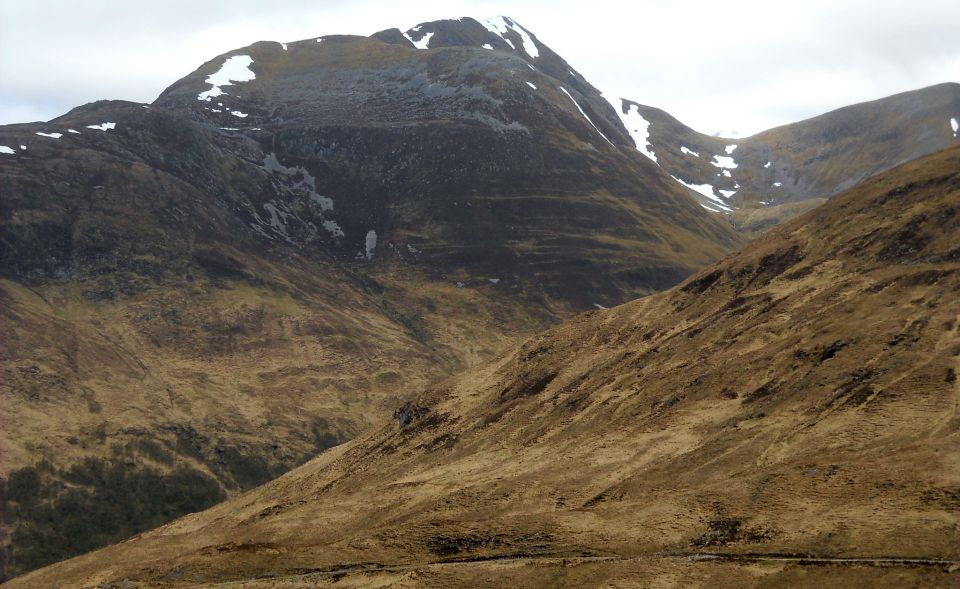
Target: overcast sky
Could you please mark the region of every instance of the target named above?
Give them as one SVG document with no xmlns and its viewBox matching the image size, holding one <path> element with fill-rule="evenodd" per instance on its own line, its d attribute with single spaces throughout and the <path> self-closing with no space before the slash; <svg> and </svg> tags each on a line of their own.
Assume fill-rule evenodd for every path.
<svg viewBox="0 0 960 589">
<path fill-rule="evenodd" d="M 217 55 L 259 40 L 290 41 L 336 33 L 368 35 L 391 26 L 406 29 L 425 21 L 463 16 L 481 18 L 501 14 L 511 16 L 566 59 L 608 97 L 624 97 L 666 110 L 698 131 L 750 133 L 812 116 L 841 106 L 946 81 L 960 81 L 960 0 L 811 0 L 784 2 L 753 0 L 583 0 L 443 1 L 321 0 L 167 0 L 146 3 L 135 0 L 0 0 L 0 123 L 48 120 L 84 103 L 103 98 L 150 102 L 167 86 Z"/>
</svg>

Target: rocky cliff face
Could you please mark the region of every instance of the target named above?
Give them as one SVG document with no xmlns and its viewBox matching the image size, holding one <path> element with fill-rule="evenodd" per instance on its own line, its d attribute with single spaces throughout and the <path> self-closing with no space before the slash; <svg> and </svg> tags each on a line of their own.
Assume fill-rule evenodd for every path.
<svg viewBox="0 0 960 589">
<path fill-rule="evenodd" d="M 118 539 L 267 480 L 377 421 L 416 391 L 462 367 L 488 359 L 515 341 L 581 309 L 614 305 L 669 286 L 743 242 L 727 223 L 708 215 L 667 176 L 637 152 L 614 112 L 593 88 L 534 36 L 506 18 L 486 24 L 468 19 L 423 25 L 420 32 L 386 32 L 370 38 L 336 36 L 290 43 L 260 43 L 219 56 L 173 85 L 151 105 L 106 101 L 80 107 L 51 122 L 0 127 L 0 295 L 3 301 L 3 472 L 11 488 L 9 570 L 21 571 Z M 194 494 L 156 495 L 162 489 L 197 488 Z"/>
</svg>

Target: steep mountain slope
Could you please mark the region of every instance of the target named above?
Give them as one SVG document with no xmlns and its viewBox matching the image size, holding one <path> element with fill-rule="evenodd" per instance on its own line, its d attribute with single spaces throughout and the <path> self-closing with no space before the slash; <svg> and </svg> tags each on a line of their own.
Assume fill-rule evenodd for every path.
<svg viewBox="0 0 960 589">
<path fill-rule="evenodd" d="M 624 100 L 620 107 L 625 117 L 634 119 L 632 126 L 648 132 L 649 149 L 666 171 L 696 192 L 705 207 L 718 211 L 740 211 L 734 215 L 748 231 L 756 232 L 823 201 L 805 202 L 810 199 L 828 198 L 881 171 L 958 143 L 958 121 L 960 117 L 960 84 L 947 83 L 847 107 L 810 119 L 776 128 L 742 139 L 712 137 L 696 132 L 662 110 Z M 753 209 L 761 209 L 762 215 L 753 214 Z"/>
<path fill-rule="evenodd" d="M 83 106 L 52 122 L 0 127 L 0 294 L 2 305 L 0 475 L 7 479 L 6 520 L 12 524 L 7 569 L 20 572 L 118 539 L 267 480 L 382 418 L 407 396 L 579 310 L 618 303 L 671 285 L 743 242 L 729 225 L 708 215 L 656 167 L 638 155 L 609 105 L 544 45 L 506 19 L 502 36 L 466 18 L 462 35 L 479 27 L 497 48 L 450 46 L 423 50 L 374 38 L 337 36 L 285 44 L 264 42 L 220 56 L 171 86 L 152 106 L 110 101 Z"/>
<path fill-rule="evenodd" d="M 428 390 L 396 412 L 395 419 L 245 495 L 113 547 L 13 580 L 11 588 L 70 586 L 205 587 L 384 586 L 623 586 L 627 585 L 864 587 L 953 586 L 960 575 L 960 384 L 960 148 L 953 148 L 881 174 L 763 237 L 672 290 L 605 311 L 587 313 L 525 343 L 514 352 Z"/>
</svg>

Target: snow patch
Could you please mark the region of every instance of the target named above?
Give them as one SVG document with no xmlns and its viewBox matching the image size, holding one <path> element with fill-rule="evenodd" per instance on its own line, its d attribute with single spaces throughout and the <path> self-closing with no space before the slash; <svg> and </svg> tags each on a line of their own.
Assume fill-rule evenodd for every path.
<svg viewBox="0 0 960 589">
<path fill-rule="evenodd" d="M 537 86 L 534 84 L 530 82 L 526 82 L 526 84 L 530 87 L 535 90 L 538 90 Z"/>
<path fill-rule="evenodd" d="M 770 168 L 772 162 L 769 161 L 762 167 L 766 168 Z"/>
<path fill-rule="evenodd" d="M 951 127 L 953 131 L 954 137 L 956 137 L 958 133 L 959 130 L 960 132 L 960 124 L 956 118 L 951 118 L 950 121 Z"/>
<path fill-rule="evenodd" d="M 738 146 L 737 144 L 733 144 L 725 147 L 725 150 L 728 155 L 732 154 L 737 148 Z"/>
<path fill-rule="evenodd" d="M 237 117 L 241 118 L 245 118 L 249 115 L 247 114 L 237 110 L 232 110 L 234 111 L 230 111 L 230 114 Z"/>
<path fill-rule="evenodd" d="M 489 44 L 483 44 L 481 47 L 485 49 L 492 50 L 494 50 L 494 48 Z"/>
<path fill-rule="evenodd" d="M 377 234 L 375 230 L 369 230 L 365 237 L 365 255 L 368 260 L 372 259 L 375 249 L 377 245 Z"/>
<path fill-rule="evenodd" d="M 695 152 L 685 146 L 681 146 L 681 151 L 683 154 L 692 155 L 699 158 L 700 157 L 698 152 Z"/>
<path fill-rule="evenodd" d="M 27 146 L 25 145 L 21 145 L 19 146 L 21 150 L 25 151 L 27 150 Z"/>
<path fill-rule="evenodd" d="M 714 186 L 707 184 L 698 185 L 686 182 L 674 176 L 670 176 L 676 181 L 686 187 L 706 197 L 712 201 L 711 205 L 728 212 L 733 210 L 722 201 L 714 192 Z"/>
<path fill-rule="evenodd" d="M 775 187 L 782 187 L 782 183 L 780 182 L 774 182 L 773 185 Z"/>
<path fill-rule="evenodd" d="M 623 112 L 622 105 L 626 103 L 621 98 L 621 105 L 617 105 L 612 102 L 611 103 L 617 113 L 631 136 L 638 150 L 654 162 L 658 162 L 657 158 L 649 141 L 650 134 L 649 131 L 650 123 L 641 114 L 638 106 L 634 104 L 629 104 L 626 114 Z"/>
<path fill-rule="evenodd" d="M 116 128 L 116 122 L 106 122 L 99 125 L 92 125 L 85 127 L 87 128 L 96 130 L 100 130 L 105 132 Z"/>
<path fill-rule="evenodd" d="M 715 155 L 710 163 L 714 166 L 718 168 L 725 169 L 736 169 L 738 166 L 733 157 L 725 156 Z"/>
<path fill-rule="evenodd" d="M 220 130 L 235 131 L 239 131 L 242 129 L 238 128 L 220 127 Z"/>
<path fill-rule="evenodd" d="M 491 278 L 487 280 L 489 281 L 489 282 L 495 285 L 499 283 L 502 280 L 499 278 Z"/>
<path fill-rule="evenodd" d="M 499 36 L 516 50 L 516 46 L 505 36 L 511 29 L 520 36 L 524 51 L 532 58 L 539 58 L 539 50 L 535 42 L 527 30 L 508 17 L 501 16 L 497 16 L 479 21 L 487 30 Z"/>
<path fill-rule="evenodd" d="M 205 83 L 210 84 L 212 88 L 198 94 L 198 100 L 209 102 L 212 98 L 226 94 L 221 88 L 223 86 L 232 85 L 233 82 L 244 82 L 256 79 L 255 73 L 248 67 L 253 64 L 253 60 L 250 56 L 244 55 L 237 55 L 226 59 L 220 69 L 206 78 Z"/>
<path fill-rule="evenodd" d="M 562 92 L 567 95 L 574 104 L 578 110 L 581 114 L 608 143 L 612 146 L 614 145 L 600 130 L 587 115 L 580 106 L 570 93 L 563 87 L 559 87 Z"/>
<path fill-rule="evenodd" d="M 279 43 L 284 51 L 288 51 L 288 47 L 287 43 Z"/>
<path fill-rule="evenodd" d="M 403 33 L 404 37 L 412 43 L 417 49 L 424 50 L 429 49 L 430 42 L 435 33 L 433 32 L 429 32 L 422 36 L 419 40 L 415 40 L 407 33 Z M 417 26 L 410 30 L 414 32 L 419 32 L 421 26 Z"/>
<path fill-rule="evenodd" d="M 594 307 L 595 307 L 599 310 L 607 310 L 608 308 L 600 304 L 596 303 L 594 303 Z"/>
<path fill-rule="evenodd" d="M 59 139 L 64 135 L 61 133 L 55 133 L 35 132 L 36 135 L 55 139 Z"/>
<path fill-rule="evenodd" d="M 82 134 L 78 131 L 73 129 L 68 129 L 68 133 L 75 134 Z"/>
<path fill-rule="evenodd" d="M 720 189 L 719 191 L 723 196 L 723 197 L 728 199 L 735 194 L 736 194 L 737 190 L 724 190 Z"/>
<path fill-rule="evenodd" d="M 9 147 L 4 145 L 0 145 L 0 154 L 15 154 L 15 150 Z M 23 148 L 23 146 L 20 147 Z"/>
</svg>

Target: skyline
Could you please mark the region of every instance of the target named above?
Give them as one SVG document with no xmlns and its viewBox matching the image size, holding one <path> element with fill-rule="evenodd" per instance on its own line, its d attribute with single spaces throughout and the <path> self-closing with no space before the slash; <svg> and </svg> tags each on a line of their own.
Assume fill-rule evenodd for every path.
<svg viewBox="0 0 960 589">
<path fill-rule="evenodd" d="M 194 3 L 172 0 L 149 13 L 115 0 L 92 0 L 79 7 L 65 0 L 0 3 L 0 124 L 51 119 L 92 100 L 111 99 L 151 102 L 163 89 L 216 56 L 259 40 L 291 41 L 333 34 L 369 35 L 392 26 L 406 30 L 422 22 L 464 16 L 479 18 L 508 14 L 563 57 L 609 98 L 625 98 L 664 110 L 701 133 L 743 136 L 820 114 L 841 107 L 939 83 L 960 81 L 960 39 L 949 30 L 960 18 L 960 6 L 938 0 L 917 0 L 907 21 L 898 2 L 822 1 L 776 7 L 752 0 L 730 2 L 721 6 L 700 0 L 682 4 L 650 0 L 625 7 L 605 0 L 596 1 L 588 13 L 574 2 L 429 1 L 395 6 L 376 0 L 358 2 L 278 0 L 268 6 L 252 1 Z"/>
</svg>

